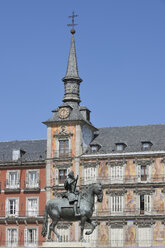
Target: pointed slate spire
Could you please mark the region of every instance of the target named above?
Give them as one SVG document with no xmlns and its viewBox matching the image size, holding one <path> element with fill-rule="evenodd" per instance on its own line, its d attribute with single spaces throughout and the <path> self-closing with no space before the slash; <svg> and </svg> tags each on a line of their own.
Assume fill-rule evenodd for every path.
<svg viewBox="0 0 165 248">
<path fill-rule="evenodd" d="M 71 30 L 72 36 L 71 45 L 69 55 L 67 69 L 65 77 L 62 79 L 64 83 L 65 87 L 65 92 L 63 100 L 63 102 L 73 102 L 71 101 L 78 102 L 79 104 L 80 100 L 79 91 L 79 86 L 82 81 L 83 80 L 79 77 L 78 70 L 77 60 L 76 53 L 74 37 L 75 30 L 73 29 Z"/>
</svg>

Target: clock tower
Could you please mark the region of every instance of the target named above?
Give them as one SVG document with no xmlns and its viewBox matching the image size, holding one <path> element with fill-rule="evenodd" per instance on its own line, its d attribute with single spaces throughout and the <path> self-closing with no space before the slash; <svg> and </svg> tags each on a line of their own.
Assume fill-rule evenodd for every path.
<svg viewBox="0 0 165 248">
<path fill-rule="evenodd" d="M 64 84 L 64 92 L 63 103 L 57 108 L 52 111 L 53 113 L 51 117 L 43 123 L 47 126 L 47 154 L 46 177 L 46 182 L 47 200 L 53 198 L 59 191 L 64 190 L 64 181 L 69 171 L 73 170 L 76 176 L 78 174 L 80 179 L 82 177 L 82 173 L 80 163 L 80 157 L 85 151 L 94 137 L 94 132 L 98 130 L 91 124 L 90 119 L 90 110 L 84 106 L 80 106 L 80 91 L 79 91 L 82 80 L 79 76 L 78 69 L 74 36 L 76 30 L 72 29 L 71 32 L 72 37 L 66 73 L 62 80 Z M 78 240 L 78 233 L 79 232 L 75 231 L 75 240 Z M 74 230 L 78 230 L 78 226 L 73 226 Z M 78 184 L 81 183 L 79 179 Z"/>
</svg>

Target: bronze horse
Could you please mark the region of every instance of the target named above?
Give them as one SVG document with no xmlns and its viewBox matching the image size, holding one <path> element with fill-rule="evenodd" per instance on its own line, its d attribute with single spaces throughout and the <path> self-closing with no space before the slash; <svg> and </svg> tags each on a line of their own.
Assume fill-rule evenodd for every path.
<svg viewBox="0 0 165 248">
<path fill-rule="evenodd" d="M 52 220 L 52 222 L 49 227 L 48 240 L 48 241 L 52 241 L 51 236 L 51 232 L 53 231 L 56 235 L 58 239 L 59 243 L 60 242 L 62 241 L 62 237 L 59 235 L 55 229 L 55 227 L 60 220 L 77 221 L 81 221 L 81 234 L 80 241 L 83 242 L 85 241 L 83 234 L 85 223 L 86 222 L 90 223 L 92 227 L 91 230 L 87 231 L 86 234 L 88 235 L 92 234 L 92 233 L 97 225 L 97 223 L 91 220 L 92 215 L 94 210 L 95 199 L 95 195 L 97 196 L 97 200 L 102 203 L 103 198 L 103 194 L 102 185 L 100 184 L 92 184 L 83 189 L 81 193 L 80 191 L 79 200 L 80 198 L 79 207 L 80 216 L 75 216 L 73 208 L 73 205 L 70 205 L 68 200 L 69 199 L 60 197 L 61 198 L 55 198 L 48 201 L 45 207 L 44 218 L 44 220 L 42 230 L 42 235 L 44 238 L 47 234 L 48 219 L 48 215 Z"/>
</svg>

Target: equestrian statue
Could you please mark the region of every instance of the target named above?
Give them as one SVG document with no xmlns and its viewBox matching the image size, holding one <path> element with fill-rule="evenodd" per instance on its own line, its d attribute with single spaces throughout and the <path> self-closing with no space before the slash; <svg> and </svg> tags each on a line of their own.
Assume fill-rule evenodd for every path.
<svg viewBox="0 0 165 248">
<path fill-rule="evenodd" d="M 73 221 L 81 221 L 81 234 L 80 241 L 85 242 L 83 234 L 85 223 L 86 222 L 92 225 L 90 231 L 86 231 L 86 235 L 91 235 L 97 225 L 97 223 L 91 220 L 91 218 L 94 210 L 95 198 L 96 195 L 98 202 L 102 202 L 103 198 L 103 194 L 102 185 L 99 183 L 94 183 L 87 186 L 79 193 L 76 189 L 78 179 L 78 175 L 75 179 L 74 175 L 74 171 L 70 171 L 64 183 L 64 188 L 68 191 L 64 193 L 62 192 L 60 197 L 54 198 L 50 200 L 46 203 L 44 215 L 44 220 L 42 228 L 42 236 L 44 237 L 47 235 L 48 217 L 50 217 L 52 221 L 49 227 L 48 237 L 48 241 L 52 241 L 51 236 L 51 232 L 53 231 L 57 237 L 59 242 L 62 242 L 62 238 L 55 229 L 55 227 L 60 220 Z"/>
</svg>

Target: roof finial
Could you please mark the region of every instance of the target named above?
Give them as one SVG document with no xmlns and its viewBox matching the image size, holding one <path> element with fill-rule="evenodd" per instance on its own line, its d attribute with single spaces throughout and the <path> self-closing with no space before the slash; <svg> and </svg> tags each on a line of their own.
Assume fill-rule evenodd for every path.
<svg viewBox="0 0 165 248">
<path fill-rule="evenodd" d="M 74 18 L 79 16 L 77 14 L 76 16 L 73 10 L 72 14 L 73 15 L 68 17 L 71 18 L 72 18 L 72 24 L 67 24 L 67 26 L 71 26 L 72 27 L 71 31 L 70 31 L 72 35 L 76 32 L 74 28 L 74 26 L 78 25 L 74 23 Z"/>
</svg>

